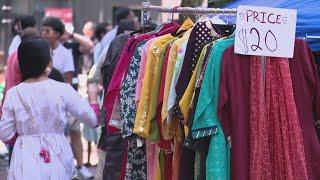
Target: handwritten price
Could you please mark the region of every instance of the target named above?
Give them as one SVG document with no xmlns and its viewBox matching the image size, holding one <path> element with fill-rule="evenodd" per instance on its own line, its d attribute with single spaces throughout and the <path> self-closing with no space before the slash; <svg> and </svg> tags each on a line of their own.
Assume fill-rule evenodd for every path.
<svg viewBox="0 0 320 180">
<path fill-rule="evenodd" d="M 243 45 L 243 51 L 244 53 L 248 53 L 249 51 L 249 46 L 252 51 L 259 51 L 257 50 L 263 51 L 265 47 L 268 51 L 273 52 L 277 51 L 278 45 L 277 39 L 274 33 L 270 30 L 267 31 L 264 36 L 261 37 L 260 32 L 258 29 L 253 27 L 249 30 L 248 30 L 244 28 L 238 31 L 239 38 Z M 250 37 L 250 41 L 248 40 Z M 262 40 L 262 44 L 261 42 Z"/>
</svg>

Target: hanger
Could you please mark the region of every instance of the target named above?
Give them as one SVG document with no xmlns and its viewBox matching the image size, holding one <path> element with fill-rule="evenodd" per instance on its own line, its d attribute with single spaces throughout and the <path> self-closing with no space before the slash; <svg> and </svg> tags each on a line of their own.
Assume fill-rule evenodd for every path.
<svg viewBox="0 0 320 180">
<path fill-rule="evenodd" d="M 222 37 L 226 37 L 232 35 L 236 28 L 237 27 L 233 24 L 229 25 L 231 24 L 212 24 L 213 30 Z"/>
<path fill-rule="evenodd" d="M 221 22 L 213 21 L 217 19 L 208 18 L 208 21 L 206 22 L 210 22 L 211 28 L 209 28 L 213 31 L 213 35 L 216 37 L 223 37 L 230 36 L 235 30 L 235 25 L 233 24 L 229 24 L 228 17 L 227 19 L 227 23 L 225 24 L 222 19 Z"/>
<path fill-rule="evenodd" d="M 204 14 L 204 15 L 197 14 L 195 15 L 197 19 L 198 19 L 196 23 L 200 22 L 204 22 L 209 20 L 208 16 Z"/>
<path fill-rule="evenodd" d="M 151 21 L 151 19 L 147 21 L 146 24 L 141 27 L 139 27 L 141 28 L 129 34 L 132 35 L 140 33 L 146 33 L 154 31 L 157 31 L 159 27 L 160 31 L 161 29 L 161 27 L 160 27 L 155 23 Z"/>
<path fill-rule="evenodd" d="M 190 27 L 185 25 L 188 24 L 193 21 L 189 18 L 187 18 L 183 23 L 181 26 L 176 32 L 170 34 L 175 37 L 181 37 L 184 33 L 190 29 Z"/>
</svg>

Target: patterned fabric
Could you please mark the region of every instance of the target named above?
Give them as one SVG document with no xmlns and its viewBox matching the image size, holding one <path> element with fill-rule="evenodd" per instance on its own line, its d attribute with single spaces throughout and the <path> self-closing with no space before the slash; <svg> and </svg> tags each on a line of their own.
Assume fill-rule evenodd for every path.
<svg viewBox="0 0 320 180">
<path fill-rule="evenodd" d="M 143 41 L 138 44 L 130 63 L 127 76 L 123 81 L 121 86 L 120 95 L 120 115 L 123 122 L 121 132 L 123 138 L 128 138 L 128 154 L 126 166 L 126 173 L 125 178 L 129 180 L 135 179 L 142 180 L 147 179 L 146 162 L 146 157 L 145 144 L 138 148 L 137 142 L 138 140 L 136 135 L 132 135 L 133 127 L 136 114 L 135 93 L 138 74 L 141 57 L 143 47 L 147 41 Z"/>
<path fill-rule="evenodd" d="M 199 145 L 203 143 L 202 138 L 200 142 L 199 139 L 195 140 L 192 136 L 192 131 L 191 131 L 193 123 L 196 110 L 196 108 L 199 96 L 201 85 L 202 83 L 199 78 L 197 81 L 198 81 L 196 85 L 194 84 L 190 84 L 189 82 L 188 88 L 189 88 L 189 84 L 192 88 L 192 85 L 195 86 L 194 93 L 192 94 L 192 98 L 190 101 L 190 103 L 188 111 L 191 111 L 187 114 L 189 115 L 185 118 L 189 118 L 184 121 L 188 129 L 188 131 L 186 137 L 184 141 L 184 146 L 190 148 L 190 149 L 199 150 Z M 206 53 L 204 57 L 204 62 L 202 62 L 202 68 L 201 73 L 204 72 L 205 66 L 207 64 L 209 57 L 210 56 L 213 43 L 211 43 L 205 48 L 207 48 Z M 181 105 L 184 98 L 184 96 L 180 102 L 180 105 L 182 112 L 184 111 Z M 199 70 L 197 77 L 199 76 L 200 72 Z M 195 73 L 194 73 L 193 76 L 197 74 Z"/>
<path fill-rule="evenodd" d="M 181 70 L 184 62 L 184 58 L 187 51 L 187 47 L 188 41 L 184 41 L 178 54 L 176 60 L 173 73 L 171 82 L 170 87 L 167 105 L 167 122 L 170 123 L 173 121 L 173 108 L 175 104 L 176 100 L 176 91 L 175 86 L 177 85 L 179 76 L 180 76 Z"/>
<path fill-rule="evenodd" d="M 134 126 L 133 132 L 137 134 L 142 137 L 154 142 L 159 139 L 159 130 L 157 124 L 155 120 L 156 116 L 156 109 L 160 84 L 160 80 L 163 60 L 164 56 L 164 52 L 166 47 L 169 43 L 175 39 L 171 34 L 167 34 L 158 38 L 153 43 L 149 49 L 146 67 L 144 80 L 142 85 L 141 96 L 137 110 Z"/>
<path fill-rule="evenodd" d="M 301 129 L 294 98 L 290 71 L 288 59 L 282 58 L 268 58 L 264 59 L 256 57 L 252 57 L 250 68 L 251 85 L 250 88 L 250 179 L 308 179 Z"/>
<path fill-rule="evenodd" d="M 197 105 L 195 117 L 192 128 L 192 136 L 195 138 L 199 138 L 203 137 L 207 135 L 209 136 L 217 133 L 217 127 L 219 123 L 217 116 L 217 104 L 219 92 L 219 85 L 221 60 L 224 50 L 233 44 L 234 40 L 233 38 L 230 39 L 217 41 L 213 47 L 208 62 L 207 60 L 208 65 L 207 65 L 201 87 L 198 103 Z M 200 75 L 198 83 L 201 83 L 201 77 Z"/>
<path fill-rule="evenodd" d="M 128 180 L 146 180 L 147 178 L 147 169 L 146 150 L 146 146 L 144 143 L 141 147 L 137 147 L 137 138 L 129 138 L 128 141 L 128 151 L 126 169 L 126 174 L 125 179 Z"/>
<path fill-rule="evenodd" d="M 179 121 L 183 121 L 183 116 L 180 109 L 179 104 L 180 101 L 187 87 L 197 63 L 200 56 L 202 50 L 205 45 L 212 41 L 213 41 L 214 37 L 212 33 L 212 31 L 208 25 L 209 21 L 205 21 L 207 22 L 198 22 L 193 29 L 189 38 L 188 42 L 187 49 L 195 49 L 191 51 L 186 51 L 180 75 L 178 79 L 178 82 L 175 87 L 177 96 L 176 99 L 175 105 L 173 111 L 173 115 L 179 118 Z"/>
<path fill-rule="evenodd" d="M 123 81 L 121 85 L 120 96 L 120 116 L 123 122 L 121 131 L 123 139 L 124 138 L 126 138 L 132 135 L 132 134 L 136 112 L 135 96 L 137 80 L 138 76 L 141 57 L 143 46 L 145 45 L 146 41 L 142 41 L 142 42 L 138 44 L 130 63 L 127 76 L 126 77 Z"/>
<path fill-rule="evenodd" d="M 159 129 L 159 140 L 157 144 L 158 146 L 161 150 L 159 156 L 159 160 L 163 160 L 163 162 L 159 162 L 160 166 L 161 175 L 162 179 L 170 180 L 172 176 L 172 168 L 170 168 L 172 165 L 172 159 L 173 155 L 172 150 L 172 140 L 164 140 L 162 130 L 163 129 L 169 127 L 162 126 L 161 109 L 162 109 L 163 101 L 164 90 L 166 75 L 167 68 L 169 56 L 172 45 L 173 44 L 169 44 L 166 48 L 163 63 L 161 79 L 160 84 L 160 88 L 158 97 L 157 108 L 157 114 L 156 119 Z M 164 177 L 170 177 L 169 179 Z"/>
<path fill-rule="evenodd" d="M 218 115 L 226 137 L 231 137 L 232 144 L 231 155 L 231 180 L 246 180 L 250 179 L 250 171 L 249 167 L 250 161 L 250 123 L 250 64 L 251 60 L 249 56 L 234 54 L 234 45 L 224 52 L 221 65 L 221 72 L 219 88 Z M 320 175 L 320 145 L 315 128 L 315 120 L 320 118 L 320 82 L 310 48 L 304 40 L 296 39 L 294 49 L 294 56 L 289 61 L 290 70 L 295 103 L 297 108 L 299 118 L 302 132 L 308 175 L 308 179 L 313 180 L 319 179 Z"/>
<path fill-rule="evenodd" d="M 115 69 L 109 84 L 108 89 L 105 96 L 104 106 L 106 110 L 106 128 L 108 133 L 114 133 L 119 131 L 118 129 L 111 126 L 109 126 L 110 119 L 116 98 L 118 94 L 120 88 L 120 84 L 123 77 L 133 55 L 135 48 L 138 43 L 138 42 L 142 41 L 142 38 L 146 38 L 148 36 L 142 36 L 138 37 L 129 39 L 125 45 L 122 53 L 118 61 L 118 63 Z"/>
<path fill-rule="evenodd" d="M 187 44 L 187 41 L 192 29 L 189 29 L 188 31 L 184 33 L 183 37 L 175 41 L 171 47 L 168 62 L 167 69 L 165 77 L 166 77 L 165 82 L 164 93 L 163 100 L 163 104 L 161 113 L 162 121 L 163 124 L 166 124 L 167 120 L 168 112 L 168 103 L 170 90 L 171 84 L 175 70 L 176 61 L 177 62 L 184 58 L 184 56 Z M 165 131 L 163 132 L 165 140 L 166 139 L 170 139 L 168 138 L 176 133 L 172 133 Z"/>
<path fill-rule="evenodd" d="M 144 40 L 148 39 L 154 36 L 154 34 L 143 34 L 136 37 L 129 39 L 125 45 L 117 65 L 112 76 L 108 89 L 106 93 L 104 107 L 105 105 L 106 113 L 106 119 L 107 129 L 108 133 L 118 132 L 118 129 L 110 126 L 108 126 L 113 108 L 115 101 L 118 96 L 120 92 L 120 86 L 124 76 L 126 76 L 129 65 L 137 45 Z M 174 32 L 180 27 L 175 24 L 176 23 L 171 23 L 164 25 L 161 29 L 158 35 Z"/>
<path fill-rule="evenodd" d="M 192 131 L 192 138 L 198 138 L 203 137 L 207 135 L 212 135 L 211 138 L 209 150 L 206 162 L 207 169 L 206 170 L 206 177 L 209 179 L 230 179 L 230 156 L 229 158 L 230 149 L 229 145 L 225 137 L 221 126 L 220 121 L 217 116 L 218 99 L 219 95 L 219 91 L 220 69 L 222 56 L 226 48 L 230 47 L 234 42 L 234 38 L 223 40 L 218 41 L 214 44 L 209 58 L 207 64 L 200 91 L 199 98 L 197 102 L 195 117 L 193 122 Z"/>
<path fill-rule="evenodd" d="M 138 104 L 140 100 L 141 91 L 143 80 L 145 73 L 146 64 L 147 60 L 148 50 L 152 44 L 157 38 L 153 38 L 149 40 L 148 40 L 144 46 L 142 50 L 141 58 L 139 67 L 138 74 L 135 91 L 136 91 L 135 96 L 135 103 Z"/>
<path fill-rule="evenodd" d="M 208 58 L 208 54 L 210 53 L 211 49 L 211 44 L 207 44 L 202 50 L 198 61 L 195 69 L 193 73 L 189 83 L 186 90 L 183 95 L 179 103 L 179 106 L 183 115 L 184 123 L 185 125 L 188 124 L 190 108 L 196 86 L 196 78 L 201 71 L 202 64 L 207 62 L 205 58 Z"/>
<path fill-rule="evenodd" d="M 88 103 L 81 99 L 80 95 L 68 84 L 49 79 L 33 83 L 22 83 L 11 88 L 8 92 L 3 107 L 3 113 L 0 122 L 0 141 L 7 142 L 18 135 L 17 139 L 14 145 L 10 168 L 8 171 L 8 180 L 16 180 L 31 179 L 35 180 L 52 179 L 67 180 L 71 179 L 74 166 L 73 155 L 69 142 L 63 132 L 66 127 L 67 121 L 66 115 L 68 112 L 73 116 L 91 127 L 96 127 L 98 124 L 96 116 L 94 112 L 91 108 Z M 46 157 L 50 156 L 50 164 L 46 163 L 49 159 L 44 162 L 39 153 L 43 154 L 45 151 Z"/>
</svg>

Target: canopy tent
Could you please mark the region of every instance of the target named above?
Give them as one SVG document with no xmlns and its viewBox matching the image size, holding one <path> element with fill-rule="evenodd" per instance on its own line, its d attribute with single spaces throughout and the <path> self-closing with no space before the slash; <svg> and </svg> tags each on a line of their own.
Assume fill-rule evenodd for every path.
<svg viewBox="0 0 320 180">
<path fill-rule="evenodd" d="M 320 0 L 236 0 L 224 6 L 224 8 L 236 8 L 240 5 L 262 6 L 269 7 L 284 8 L 291 9 L 297 9 L 297 19 L 296 36 L 300 38 L 306 38 L 306 35 L 320 36 Z M 320 39 L 309 39 L 308 37 L 307 41 L 314 52 L 320 50 Z"/>
</svg>

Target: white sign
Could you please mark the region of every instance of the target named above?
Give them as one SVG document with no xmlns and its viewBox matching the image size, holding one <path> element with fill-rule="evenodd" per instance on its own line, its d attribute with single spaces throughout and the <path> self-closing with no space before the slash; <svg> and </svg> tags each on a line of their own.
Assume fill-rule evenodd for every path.
<svg viewBox="0 0 320 180">
<path fill-rule="evenodd" d="M 237 11 L 237 16 L 235 40 L 235 53 L 239 54 L 250 55 L 264 56 L 277 57 L 283 57 L 292 58 L 294 51 L 295 33 L 296 27 L 297 11 L 295 10 L 274 8 L 262 7 L 247 6 L 239 5 Z"/>
</svg>

